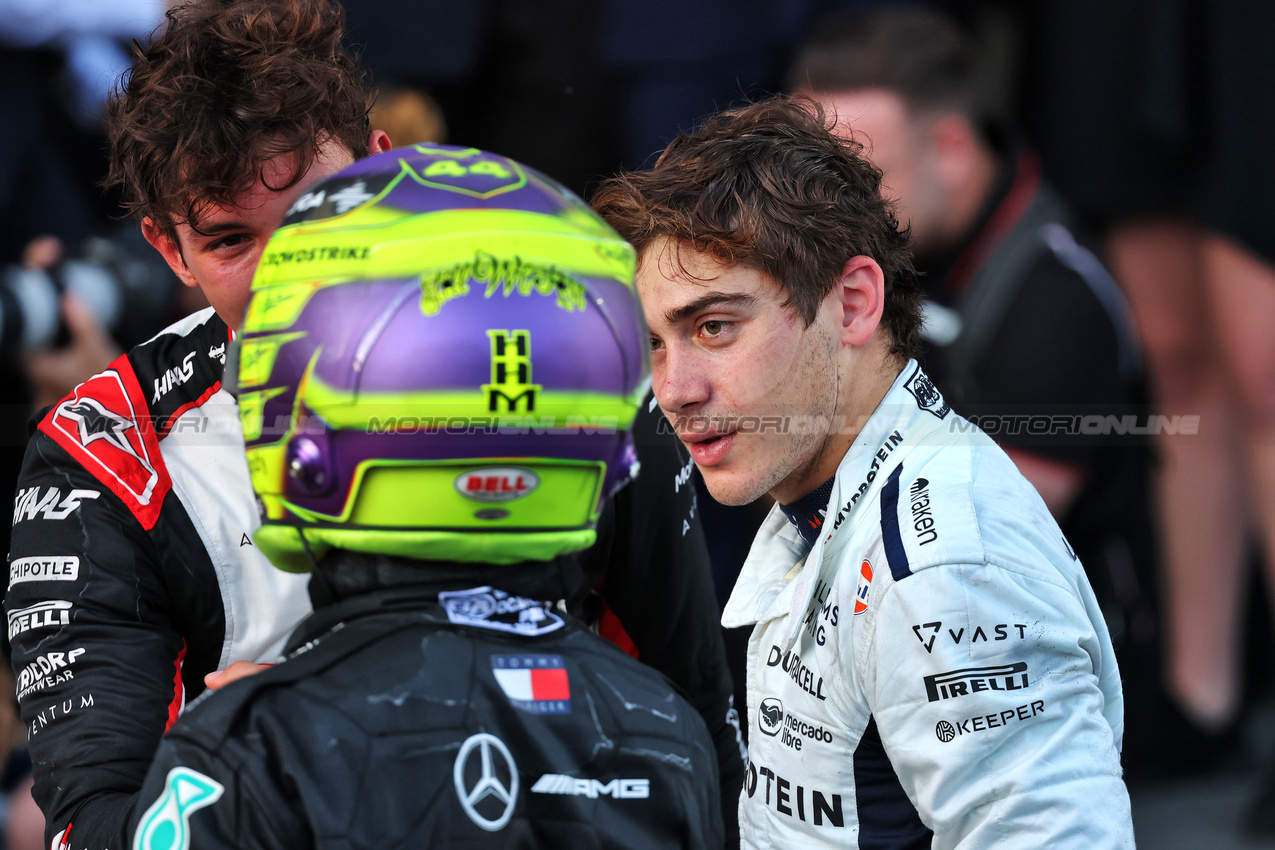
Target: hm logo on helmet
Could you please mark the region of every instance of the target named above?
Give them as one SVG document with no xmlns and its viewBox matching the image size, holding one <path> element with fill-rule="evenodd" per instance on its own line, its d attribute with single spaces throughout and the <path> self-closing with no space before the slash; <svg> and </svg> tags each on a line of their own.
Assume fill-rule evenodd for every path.
<svg viewBox="0 0 1275 850">
<path fill-rule="evenodd" d="M 500 413 L 502 399 L 505 412 L 517 412 L 521 403 L 525 412 L 534 412 L 536 393 L 542 389 L 540 385 L 531 383 L 530 333 L 526 330 L 488 330 L 487 334 L 491 342 L 491 382 L 482 386 L 488 398 L 488 411 Z"/>
</svg>

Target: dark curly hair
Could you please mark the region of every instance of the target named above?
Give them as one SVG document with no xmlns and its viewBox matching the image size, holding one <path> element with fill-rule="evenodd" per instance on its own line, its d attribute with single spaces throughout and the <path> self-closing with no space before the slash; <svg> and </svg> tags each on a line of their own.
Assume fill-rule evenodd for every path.
<svg viewBox="0 0 1275 850">
<path fill-rule="evenodd" d="M 809 98 L 785 94 L 711 116 L 695 130 L 674 138 L 651 170 L 621 174 L 602 183 L 592 200 L 594 208 L 640 253 L 662 237 L 707 252 L 723 264 L 751 267 L 773 278 L 787 293 L 786 304 L 809 325 L 850 258 L 863 254 L 876 260 L 885 275 L 885 303 L 881 323 L 890 335 L 892 355 L 905 359 L 918 352 L 922 292 L 907 244 L 908 230 L 901 230 L 893 208 L 880 193 L 881 172 L 861 155 L 861 144 L 834 136 L 821 106 Z"/>
<path fill-rule="evenodd" d="M 367 154 L 369 97 L 359 62 L 343 48 L 344 18 L 341 8 L 326 0 L 194 0 L 167 12 L 167 25 L 147 47 L 134 43 L 135 63 L 109 103 L 107 125 L 112 153 L 107 185 L 124 187 L 126 210 L 138 218 L 150 217 L 169 238 L 175 238 L 175 225 L 184 221 L 197 231 L 200 214 L 211 204 L 229 206 L 235 196 L 262 178 L 263 165 L 277 155 L 293 155 L 295 162 L 290 182 L 268 189 L 286 190 L 304 175 L 323 145 L 335 140 L 358 158 Z"/>
</svg>

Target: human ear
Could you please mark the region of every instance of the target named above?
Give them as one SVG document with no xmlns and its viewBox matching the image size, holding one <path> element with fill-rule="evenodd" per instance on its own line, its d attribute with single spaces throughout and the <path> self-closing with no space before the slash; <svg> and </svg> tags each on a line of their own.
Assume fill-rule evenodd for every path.
<svg viewBox="0 0 1275 850">
<path fill-rule="evenodd" d="M 884 305 L 884 274 L 878 263 L 870 257 L 859 255 L 848 260 L 834 289 L 841 312 L 840 337 L 843 345 L 862 346 L 870 340 L 880 324 Z"/>
<path fill-rule="evenodd" d="M 384 152 L 392 149 L 392 143 L 387 133 L 383 130 L 375 129 L 370 132 L 368 143 L 368 152 L 372 155 Z"/>
<path fill-rule="evenodd" d="M 142 219 L 142 232 L 147 241 L 161 254 L 173 272 L 185 286 L 193 288 L 199 286 L 186 264 L 179 245 L 167 234 L 148 216 Z"/>
</svg>

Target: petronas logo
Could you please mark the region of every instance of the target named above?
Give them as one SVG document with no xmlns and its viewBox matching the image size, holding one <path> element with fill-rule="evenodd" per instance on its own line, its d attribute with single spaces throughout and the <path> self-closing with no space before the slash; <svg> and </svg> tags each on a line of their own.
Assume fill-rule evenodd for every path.
<svg viewBox="0 0 1275 850">
<path fill-rule="evenodd" d="M 132 850 L 186 850 L 190 845 L 189 819 L 194 812 L 215 802 L 223 795 L 224 787 L 214 780 L 187 767 L 176 767 L 168 773 L 165 791 L 146 811 L 140 820 Z"/>
<path fill-rule="evenodd" d="M 499 412 L 503 401 L 505 412 L 517 411 L 521 403 L 525 412 L 534 411 L 537 391 L 541 390 L 541 386 L 531 382 L 530 332 L 526 330 L 487 330 L 491 345 L 491 382 L 482 386 L 488 397 L 488 411 Z"/>
</svg>

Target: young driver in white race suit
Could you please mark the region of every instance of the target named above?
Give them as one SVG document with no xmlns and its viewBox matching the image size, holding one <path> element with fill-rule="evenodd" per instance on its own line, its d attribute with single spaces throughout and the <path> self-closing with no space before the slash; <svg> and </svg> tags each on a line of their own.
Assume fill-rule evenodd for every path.
<svg viewBox="0 0 1275 850">
<path fill-rule="evenodd" d="M 859 155 L 858 145 L 832 137 L 816 104 L 782 97 L 721 114 L 671 144 L 651 171 L 625 174 L 603 185 L 593 204 L 639 251 L 638 285 L 651 333 L 654 393 L 719 501 L 739 505 L 769 493 L 778 503 L 759 532 L 723 615 L 728 628 L 754 624 L 748 659 L 749 763 L 740 805 L 741 839 L 745 847 L 974 848 L 1133 847 L 1132 816 L 1120 764 L 1124 701 L 1110 638 L 1085 573 L 1041 499 L 1000 448 L 952 410 L 915 360 L 919 289 L 899 224 L 880 194 L 880 174 Z"/>
</svg>

